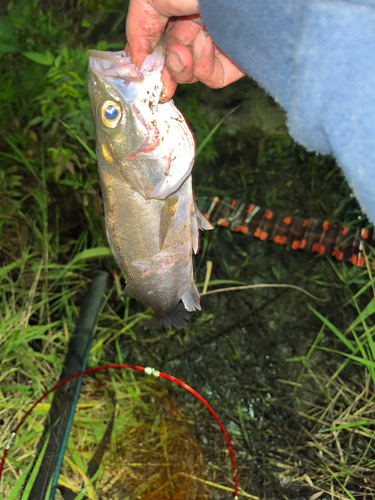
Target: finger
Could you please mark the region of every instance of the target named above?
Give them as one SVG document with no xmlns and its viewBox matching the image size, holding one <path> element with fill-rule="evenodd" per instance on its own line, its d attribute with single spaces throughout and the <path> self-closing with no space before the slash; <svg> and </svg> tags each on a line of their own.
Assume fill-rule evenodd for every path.
<svg viewBox="0 0 375 500">
<path fill-rule="evenodd" d="M 166 62 L 169 72 L 171 76 L 176 82 L 181 83 L 192 83 L 194 79 L 194 64 L 191 49 L 183 45 L 173 45 L 168 53 Z"/>
<path fill-rule="evenodd" d="M 173 96 L 176 90 L 177 84 L 177 82 L 173 79 L 168 70 L 167 66 L 164 66 L 163 71 L 162 69 L 161 77 L 163 85 L 160 100 L 160 102 L 166 102 L 170 100 Z"/>
<path fill-rule="evenodd" d="M 173 80 L 179 83 L 192 83 L 196 81 L 193 74 L 192 43 L 197 33 L 201 28 L 200 19 L 184 18 L 176 21 L 168 32 L 167 35 L 167 52 L 166 65 Z"/>
<path fill-rule="evenodd" d="M 189 48 L 182 45 L 172 45 L 172 51 L 168 53 L 166 63 L 162 71 L 163 90 L 160 101 L 165 102 L 171 99 L 175 92 L 178 83 L 194 83 L 198 81 L 193 72 L 193 60 L 191 52 Z"/>
<path fill-rule="evenodd" d="M 209 81 L 214 71 L 215 63 L 215 47 L 213 42 L 211 38 L 207 33 L 202 30 L 200 30 L 197 34 L 193 42 L 192 55 L 194 62 L 194 73 L 196 77 L 200 80 Z"/>
<path fill-rule="evenodd" d="M 217 48 L 209 35 L 202 30 L 196 36 L 193 43 L 194 75 L 199 81 L 212 88 L 222 88 L 239 79 L 247 74 L 234 63 L 222 52 Z"/>
<path fill-rule="evenodd" d="M 203 83 L 212 88 L 217 89 L 225 87 L 230 84 L 246 76 L 246 72 L 244 71 L 227 57 L 226 55 L 216 48 L 214 62 L 214 71 L 211 75 L 211 77 L 206 80 L 207 84 L 202 80 Z"/>
<path fill-rule="evenodd" d="M 169 17 L 162 14 L 155 10 L 153 6 L 146 0 L 131 0 L 130 2 L 126 24 L 126 31 L 128 43 L 127 51 L 130 53 L 131 60 L 133 64 L 140 68 L 144 60 L 154 49 L 157 43 L 160 39 L 163 33 Z"/>
<path fill-rule="evenodd" d="M 168 17 L 177 16 L 188 16 L 199 13 L 199 5 L 198 0 L 183 0 L 185 1 L 177 0 L 148 0 L 155 10 L 164 15 Z"/>
<path fill-rule="evenodd" d="M 131 61 L 139 67 L 141 66 L 146 56 L 152 52 L 162 35 L 170 17 L 175 16 L 197 16 L 199 9 L 198 0 L 184 0 L 184 3 L 179 0 L 130 0 L 129 8 L 126 23 L 126 29 L 128 44 L 127 52 L 129 52 L 131 57 Z"/>
</svg>

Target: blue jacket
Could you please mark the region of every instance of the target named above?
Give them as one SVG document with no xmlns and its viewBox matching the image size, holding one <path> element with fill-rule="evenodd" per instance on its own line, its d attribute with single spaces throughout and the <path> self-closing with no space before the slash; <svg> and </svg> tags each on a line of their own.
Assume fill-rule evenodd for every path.
<svg viewBox="0 0 375 500">
<path fill-rule="evenodd" d="M 372 222 L 375 222 L 375 0 L 199 0 L 202 17 L 209 33 L 222 51 L 267 90 L 286 111 L 289 131 L 293 138 L 309 150 L 324 154 L 332 154 L 340 165 L 355 195 Z"/>
</svg>

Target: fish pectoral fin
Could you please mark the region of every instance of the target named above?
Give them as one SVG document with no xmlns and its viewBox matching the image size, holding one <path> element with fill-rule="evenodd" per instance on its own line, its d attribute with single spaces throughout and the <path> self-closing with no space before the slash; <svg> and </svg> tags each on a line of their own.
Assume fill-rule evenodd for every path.
<svg viewBox="0 0 375 500">
<path fill-rule="evenodd" d="M 199 230 L 210 230 L 215 228 L 201 213 L 195 202 L 194 203 L 194 212 L 192 215 L 192 232 L 193 250 L 196 255 L 199 250 Z"/>
<path fill-rule="evenodd" d="M 142 173 L 141 167 L 136 163 L 128 162 L 126 168 L 120 164 L 119 168 L 121 176 L 124 181 L 126 185 L 130 186 L 130 188 L 138 193 L 142 196 L 147 199 L 147 190 L 144 181 L 148 177 L 145 175 L 140 175 L 140 171 Z"/>
<path fill-rule="evenodd" d="M 146 199 L 148 199 L 146 190 L 144 186 L 138 179 L 134 178 L 133 177 L 130 181 L 126 180 L 127 184 L 135 191 L 145 198 Z"/>
<path fill-rule="evenodd" d="M 201 310 L 200 301 L 200 297 L 199 292 L 194 282 L 192 282 L 181 298 L 184 304 L 186 310 L 190 312 L 197 310 Z"/>
<path fill-rule="evenodd" d="M 165 241 L 167 235 L 173 225 L 175 216 L 177 209 L 179 198 L 177 194 L 172 194 L 165 199 L 161 215 L 159 233 L 159 247 L 160 251 L 161 251 Z"/>
</svg>

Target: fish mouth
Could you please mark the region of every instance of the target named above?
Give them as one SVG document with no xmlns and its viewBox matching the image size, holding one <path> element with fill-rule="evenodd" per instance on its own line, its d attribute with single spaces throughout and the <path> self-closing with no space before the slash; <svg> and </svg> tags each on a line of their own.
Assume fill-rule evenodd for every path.
<svg viewBox="0 0 375 500">
<path fill-rule="evenodd" d="M 140 70 L 135 65 L 131 63 L 130 57 L 124 51 L 116 52 L 109 52 L 92 49 L 88 51 L 89 61 L 89 69 L 100 77 L 109 77 L 121 79 L 128 83 L 130 82 L 139 83 L 143 82 L 146 74 L 155 72 L 160 74 L 165 62 L 166 44 L 165 35 L 163 35 L 156 46 L 152 54 L 146 57 Z"/>
<path fill-rule="evenodd" d="M 92 72 L 101 77 L 107 77 L 118 78 L 128 82 L 141 83 L 144 78 L 142 72 L 130 61 L 130 57 L 126 55 L 123 51 L 119 52 L 106 52 L 92 49 L 88 51 L 89 61 L 89 67 Z"/>
</svg>

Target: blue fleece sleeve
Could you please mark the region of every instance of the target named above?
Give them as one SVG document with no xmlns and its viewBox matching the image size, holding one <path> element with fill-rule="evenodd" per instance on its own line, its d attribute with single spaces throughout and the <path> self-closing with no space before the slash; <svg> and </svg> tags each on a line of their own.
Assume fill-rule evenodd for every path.
<svg viewBox="0 0 375 500">
<path fill-rule="evenodd" d="M 286 111 L 289 131 L 293 138 L 309 150 L 334 155 L 360 204 L 371 220 L 375 223 L 375 0 L 360 1 L 354 0 L 341 1 L 335 0 L 199 0 L 202 16 L 208 31 L 221 50 L 252 77 L 274 97 Z"/>
</svg>

